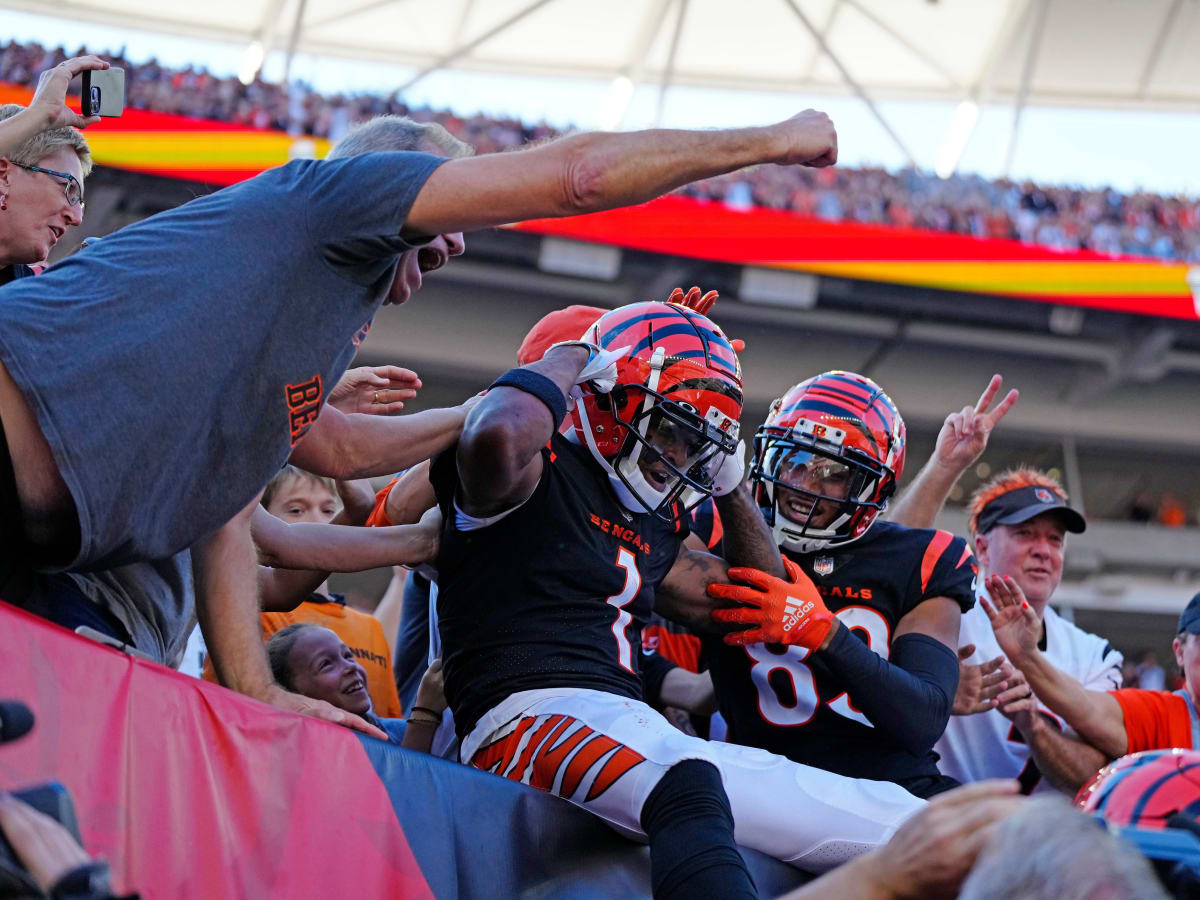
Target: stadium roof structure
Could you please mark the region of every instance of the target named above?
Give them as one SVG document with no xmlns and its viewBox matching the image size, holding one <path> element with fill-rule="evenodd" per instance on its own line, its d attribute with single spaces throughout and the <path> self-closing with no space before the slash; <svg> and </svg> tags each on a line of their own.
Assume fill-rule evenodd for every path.
<svg viewBox="0 0 1200 900">
<path fill-rule="evenodd" d="M 153 31 L 240 43 L 263 50 L 404 64 L 415 69 L 404 89 L 441 68 L 538 76 L 618 79 L 667 91 L 677 85 L 858 96 L 871 106 L 879 99 L 1054 105 L 1194 110 L 1200 97 L 1200 4 L 1192 0 L 691 0 L 208 0 L 204 2 L 125 0 L 16 0 L 5 7 Z"/>
</svg>

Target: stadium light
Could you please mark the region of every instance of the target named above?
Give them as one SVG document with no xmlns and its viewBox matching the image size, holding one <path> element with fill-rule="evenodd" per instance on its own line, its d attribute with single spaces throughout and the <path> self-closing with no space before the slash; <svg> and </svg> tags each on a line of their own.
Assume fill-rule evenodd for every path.
<svg viewBox="0 0 1200 900">
<path fill-rule="evenodd" d="M 250 43 L 243 56 L 238 76 L 240 82 L 244 85 L 252 84 L 261 68 L 264 58 L 264 48 L 262 43 L 256 40 Z"/>
<path fill-rule="evenodd" d="M 935 165 L 935 171 L 938 177 L 945 179 L 950 177 L 954 172 L 969 140 L 979 116 L 979 106 L 971 100 L 963 100 L 956 109 L 946 134 L 939 149 Z"/>
</svg>

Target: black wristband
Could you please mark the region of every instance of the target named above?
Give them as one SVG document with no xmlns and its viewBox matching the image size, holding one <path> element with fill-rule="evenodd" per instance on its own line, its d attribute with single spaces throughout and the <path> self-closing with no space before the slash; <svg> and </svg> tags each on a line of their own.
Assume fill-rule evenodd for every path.
<svg viewBox="0 0 1200 900">
<path fill-rule="evenodd" d="M 536 397 L 546 406 L 554 418 L 554 425 L 556 429 L 567 415 L 567 403 L 562 391 L 554 381 L 539 373 L 523 368 L 515 368 L 507 371 L 492 383 L 491 388 L 504 386 L 514 388 Z"/>
</svg>

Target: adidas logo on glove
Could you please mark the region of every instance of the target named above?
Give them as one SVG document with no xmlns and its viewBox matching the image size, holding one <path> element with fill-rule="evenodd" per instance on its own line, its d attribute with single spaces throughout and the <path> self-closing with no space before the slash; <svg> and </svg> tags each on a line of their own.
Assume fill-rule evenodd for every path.
<svg viewBox="0 0 1200 900">
<path fill-rule="evenodd" d="M 790 596 L 785 604 L 784 615 L 782 626 L 785 633 L 790 632 L 806 614 L 810 612 L 814 607 L 814 603 L 810 601 L 801 605 Z"/>
</svg>

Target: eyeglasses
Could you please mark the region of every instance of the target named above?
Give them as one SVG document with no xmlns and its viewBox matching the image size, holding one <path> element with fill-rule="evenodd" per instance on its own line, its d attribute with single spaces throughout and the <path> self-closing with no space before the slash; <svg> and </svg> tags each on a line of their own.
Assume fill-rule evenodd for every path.
<svg viewBox="0 0 1200 900">
<path fill-rule="evenodd" d="M 16 164 L 20 168 L 30 171 L 45 174 L 54 178 L 67 179 L 61 185 L 68 203 L 74 206 L 78 206 L 82 212 L 84 207 L 83 190 L 78 180 L 71 174 L 48 169 L 37 166 Z"/>
</svg>

